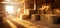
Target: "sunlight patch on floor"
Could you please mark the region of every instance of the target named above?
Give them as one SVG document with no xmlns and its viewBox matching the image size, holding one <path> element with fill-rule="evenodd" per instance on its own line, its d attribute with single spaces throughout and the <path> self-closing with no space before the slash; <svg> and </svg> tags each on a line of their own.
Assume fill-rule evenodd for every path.
<svg viewBox="0 0 60 28">
<path fill-rule="evenodd" d="M 20 21 L 16 19 L 11 19 L 21 25 L 26 27 L 29 28 L 37 28 L 37 27 L 32 25 L 28 22 L 29 23 L 24 22 L 24 20 L 20 20 Z"/>
<path fill-rule="evenodd" d="M 36 25 L 28 21 L 24 20 L 20 20 L 13 18 L 15 19 L 10 19 L 21 25 L 28 28 L 39 28 L 37 27 L 47 28 L 47 27 Z"/>
<path fill-rule="evenodd" d="M 17 28 L 17 26 L 13 24 L 10 20 L 6 20 L 7 22 L 11 27 L 12 28 Z"/>
</svg>

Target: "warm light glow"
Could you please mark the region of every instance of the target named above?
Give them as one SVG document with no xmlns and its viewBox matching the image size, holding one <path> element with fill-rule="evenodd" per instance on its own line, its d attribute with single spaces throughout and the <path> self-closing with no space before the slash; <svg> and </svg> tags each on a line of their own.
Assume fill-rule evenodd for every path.
<svg viewBox="0 0 60 28">
<path fill-rule="evenodd" d="M 21 1 L 20 4 L 25 2 L 23 1 Z"/>
<path fill-rule="evenodd" d="M 6 20 L 11 27 L 12 28 L 17 28 L 17 26 L 13 24 L 10 20 Z"/>
<path fill-rule="evenodd" d="M 59 14 L 60 12 L 57 8 L 56 10 Z"/>
<path fill-rule="evenodd" d="M 6 10 L 9 14 L 13 13 L 13 6 L 7 5 L 6 6 Z"/>
<path fill-rule="evenodd" d="M 42 6 L 42 9 L 49 8 L 49 6 Z"/>
<path fill-rule="evenodd" d="M 22 18 L 23 14 L 20 14 L 20 20 L 22 20 Z"/>
<path fill-rule="evenodd" d="M 49 10 L 47 9 L 51 7 L 49 6 L 42 6 L 41 10 L 45 10 L 43 9 L 47 10 Z"/>
<path fill-rule="evenodd" d="M 18 11 L 19 14 L 20 12 L 20 8 L 19 7 L 17 11 Z"/>
<path fill-rule="evenodd" d="M 27 9 L 27 14 L 29 14 L 29 11 Z"/>
<path fill-rule="evenodd" d="M 9 2 L 11 0 L 4 0 Z"/>
<path fill-rule="evenodd" d="M 24 14 L 26 14 L 26 9 L 24 9 Z"/>
<path fill-rule="evenodd" d="M 29 10 L 25 9 L 27 10 L 24 10 L 24 14 L 29 15 Z"/>
</svg>

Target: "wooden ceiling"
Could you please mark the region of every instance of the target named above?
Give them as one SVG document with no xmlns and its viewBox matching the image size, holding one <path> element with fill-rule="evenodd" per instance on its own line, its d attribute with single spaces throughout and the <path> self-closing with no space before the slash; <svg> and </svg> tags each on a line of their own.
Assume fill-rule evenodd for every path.
<svg viewBox="0 0 60 28">
<path fill-rule="evenodd" d="M 0 0 L 1 3 L 3 0 Z"/>
<path fill-rule="evenodd" d="M 52 7 L 53 6 L 55 5 L 56 7 L 60 6 L 60 0 L 36 0 L 37 2 L 37 7 L 39 7 L 43 4 L 47 4 L 45 3 L 49 4 L 47 3 L 52 3 Z M 34 0 L 26 0 L 25 2 L 26 6 L 26 8 L 34 8 Z M 12 0 L 12 1 L 20 3 L 19 2 L 24 1 L 25 0 Z M 0 2 L 2 1 L 4 0 L 0 0 Z"/>
</svg>

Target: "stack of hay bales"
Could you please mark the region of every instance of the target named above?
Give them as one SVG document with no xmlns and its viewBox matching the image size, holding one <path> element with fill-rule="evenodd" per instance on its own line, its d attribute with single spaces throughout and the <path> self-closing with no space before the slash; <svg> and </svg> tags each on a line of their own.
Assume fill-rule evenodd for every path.
<svg viewBox="0 0 60 28">
<path fill-rule="evenodd" d="M 34 14 L 36 14 L 36 10 L 31 9 L 27 10 L 29 11 L 29 17 L 31 20 L 31 15 Z"/>
<path fill-rule="evenodd" d="M 24 20 L 29 19 L 29 15 L 23 15 L 22 18 Z"/>
<path fill-rule="evenodd" d="M 34 21 L 32 22 L 36 21 L 40 21 L 40 15 L 36 14 L 32 14 L 31 17 L 31 21 Z"/>
</svg>

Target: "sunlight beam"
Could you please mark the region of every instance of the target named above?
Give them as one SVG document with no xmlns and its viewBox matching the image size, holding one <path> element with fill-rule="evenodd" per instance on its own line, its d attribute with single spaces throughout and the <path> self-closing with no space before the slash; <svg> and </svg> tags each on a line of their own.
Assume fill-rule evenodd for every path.
<svg viewBox="0 0 60 28">
<path fill-rule="evenodd" d="M 12 28 L 17 28 L 10 20 L 6 20 L 9 24 L 11 27 Z"/>
</svg>

